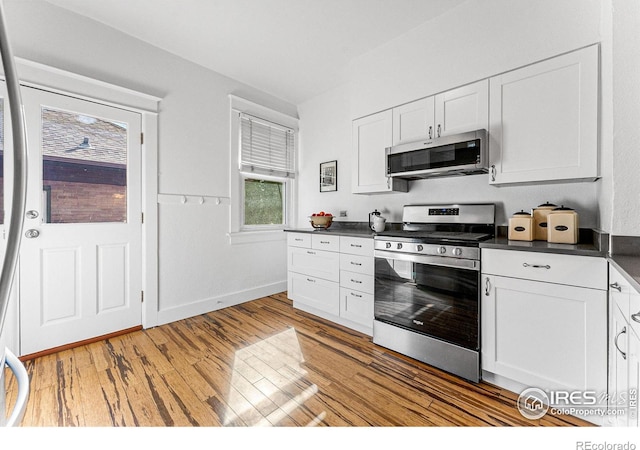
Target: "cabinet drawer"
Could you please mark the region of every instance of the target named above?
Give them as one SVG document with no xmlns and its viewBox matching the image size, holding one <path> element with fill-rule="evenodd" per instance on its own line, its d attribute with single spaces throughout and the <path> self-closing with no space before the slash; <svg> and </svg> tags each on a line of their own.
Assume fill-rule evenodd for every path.
<svg viewBox="0 0 640 450">
<path fill-rule="evenodd" d="M 359 255 L 366 256 L 373 256 L 374 243 L 372 238 L 362 238 L 348 237 L 342 236 L 340 243 L 340 252 L 343 253 Z"/>
<path fill-rule="evenodd" d="M 374 306 L 373 295 L 345 288 L 340 288 L 340 316 L 343 318 L 370 328 L 373 326 L 374 312 Z"/>
<path fill-rule="evenodd" d="M 288 232 L 287 240 L 289 246 L 293 246 L 307 248 L 311 248 L 311 234 L 303 233 L 296 233 Z"/>
<path fill-rule="evenodd" d="M 340 236 L 332 236 L 324 234 L 315 234 L 311 236 L 312 240 L 312 248 L 315 249 L 336 252 L 338 252 L 340 248 Z"/>
<path fill-rule="evenodd" d="M 374 289 L 374 277 L 370 275 L 366 275 L 359 273 L 341 270 L 340 273 L 340 285 L 343 287 L 353 289 L 359 291 L 368 293 L 373 295 Z"/>
<path fill-rule="evenodd" d="M 340 258 L 340 269 L 344 270 L 373 276 L 374 272 L 374 259 L 373 255 L 368 256 L 354 255 L 341 253 Z"/>
<path fill-rule="evenodd" d="M 612 303 L 616 304 L 626 318 L 630 311 L 630 294 L 633 289 L 631 287 L 629 283 L 618 270 L 610 265 L 609 268 L 609 292 Z"/>
<path fill-rule="evenodd" d="M 491 249 L 482 249 L 481 254 L 482 273 L 525 279 L 605 290 L 607 289 L 607 262 L 604 258 L 534 252 Z"/>
<path fill-rule="evenodd" d="M 325 279 L 330 281 L 339 282 L 339 253 L 309 249 L 294 247 L 288 247 L 288 270 L 297 273 Z"/>
<path fill-rule="evenodd" d="M 340 309 L 340 290 L 338 282 L 333 282 L 318 278 L 293 272 L 288 272 L 288 295 L 294 302 L 298 302 L 316 309 L 338 316 Z"/>
</svg>

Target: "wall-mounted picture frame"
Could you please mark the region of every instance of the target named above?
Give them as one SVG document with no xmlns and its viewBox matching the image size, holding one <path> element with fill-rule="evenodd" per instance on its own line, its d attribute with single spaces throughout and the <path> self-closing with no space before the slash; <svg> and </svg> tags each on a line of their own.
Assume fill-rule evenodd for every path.
<svg viewBox="0 0 640 450">
<path fill-rule="evenodd" d="M 320 164 L 320 192 L 326 192 L 337 191 L 337 160 L 326 162 Z"/>
</svg>

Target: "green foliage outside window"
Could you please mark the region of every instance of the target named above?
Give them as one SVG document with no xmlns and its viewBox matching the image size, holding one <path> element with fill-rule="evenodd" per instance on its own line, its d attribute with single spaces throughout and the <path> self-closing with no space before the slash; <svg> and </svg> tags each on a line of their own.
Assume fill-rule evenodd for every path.
<svg viewBox="0 0 640 450">
<path fill-rule="evenodd" d="M 244 225 L 271 225 L 284 223 L 284 191 L 285 187 L 283 182 L 246 178 L 244 184 L 245 192 L 244 215 Z"/>
</svg>

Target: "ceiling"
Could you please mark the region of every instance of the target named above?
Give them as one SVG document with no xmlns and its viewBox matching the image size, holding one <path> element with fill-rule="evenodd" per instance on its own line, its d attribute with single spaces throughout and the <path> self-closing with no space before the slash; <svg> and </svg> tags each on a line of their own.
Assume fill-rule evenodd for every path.
<svg viewBox="0 0 640 450">
<path fill-rule="evenodd" d="M 436 17 L 464 2 L 466 0 L 101 0 L 45 0 L 50 3 L 88 17 L 176 55 L 297 105 L 346 81 L 348 65 L 351 60 L 427 21 Z"/>
</svg>

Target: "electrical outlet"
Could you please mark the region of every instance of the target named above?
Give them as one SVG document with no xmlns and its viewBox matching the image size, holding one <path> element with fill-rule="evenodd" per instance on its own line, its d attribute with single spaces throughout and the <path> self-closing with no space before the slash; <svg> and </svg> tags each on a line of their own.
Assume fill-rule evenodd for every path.
<svg viewBox="0 0 640 450">
<path fill-rule="evenodd" d="M 339 211 L 339 217 L 347 217 L 347 212 L 346 210 L 343 210 Z"/>
</svg>

